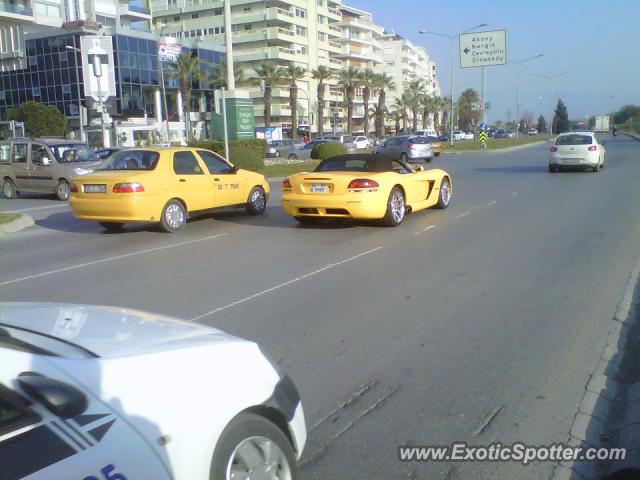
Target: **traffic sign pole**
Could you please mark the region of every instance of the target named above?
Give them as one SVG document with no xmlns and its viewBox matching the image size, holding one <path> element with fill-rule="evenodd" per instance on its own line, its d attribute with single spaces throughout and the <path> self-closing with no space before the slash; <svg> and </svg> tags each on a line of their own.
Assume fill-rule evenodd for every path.
<svg viewBox="0 0 640 480">
<path fill-rule="evenodd" d="M 486 125 L 486 118 L 485 97 L 485 68 L 483 65 L 481 68 L 481 93 L 482 123 Z"/>
</svg>

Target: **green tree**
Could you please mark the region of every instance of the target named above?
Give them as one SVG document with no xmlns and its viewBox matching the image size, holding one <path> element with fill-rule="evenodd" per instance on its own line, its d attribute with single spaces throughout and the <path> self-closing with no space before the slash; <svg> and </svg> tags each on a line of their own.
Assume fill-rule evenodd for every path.
<svg viewBox="0 0 640 480">
<path fill-rule="evenodd" d="M 476 90 L 469 88 L 462 92 L 457 103 L 458 107 L 458 127 L 464 130 L 471 130 L 477 123 L 480 117 L 481 112 L 472 110 L 472 103 L 479 103 L 479 96 Z"/>
<path fill-rule="evenodd" d="M 424 93 L 424 94 L 420 96 L 420 106 L 422 110 L 422 128 L 426 129 L 428 125 L 428 119 L 430 114 L 436 110 L 437 104 L 437 99 L 428 93 Z M 434 119 L 434 126 L 435 124 L 435 117 Z"/>
<path fill-rule="evenodd" d="M 180 53 L 178 57 L 173 70 L 169 72 L 168 76 L 173 79 L 177 80 L 179 90 L 182 95 L 182 101 L 185 120 L 185 126 L 187 134 L 187 141 L 192 140 L 192 134 L 190 126 L 191 101 L 192 93 L 192 82 L 199 81 L 203 78 L 203 74 L 200 68 L 198 58 L 190 53 Z"/>
<path fill-rule="evenodd" d="M 290 90 L 289 95 L 290 99 L 291 121 L 291 138 L 297 138 L 298 134 L 298 126 L 297 107 L 298 91 L 297 82 L 303 78 L 307 73 L 305 69 L 296 65 L 295 63 L 290 62 L 284 72 L 284 76 L 289 84 Z M 311 112 L 308 112 L 310 121 Z"/>
<path fill-rule="evenodd" d="M 401 125 L 400 123 L 406 113 L 401 110 L 395 110 L 389 113 L 389 117 L 394 123 L 395 134 L 399 136 L 400 132 Z M 396 103 L 398 102 L 394 102 L 394 104 Z"/>
<path fill-rule="evenodd" d="M 264 123 L 265 127 L 271 127 L 272 88 L 283 85 L 286 80 L 285 80 L 283 72 L 281 68 L 270 62 L 264 62 L 254 69 L 257 76 L 252 82 L 258 85 L 263 85 L 264 119 Z"/>
<path fill-rule="evenodd" d="M 378 92 L 378 106 L 377 110 L 378 116 L 376 123 L 376 133 L 379 138 L 385 135 L 385 120 L 384 115 L 387 110 L 386 105 L 386 91 L 395 89 L 395 84 L 391 76 L 385 73 L 377 75 L 374 82 L 375 88 Z"/>
<path fill-rule="evenodd" d="M 363 88 L 363 99 L 365 116 L 364 117 L 364 135 L 367 136 L 369 135 L 369 105 L 372 93 L 372 92 L 376 87 L 376 74 L 372 69 L 368 68 L 360 73 L 360 81 Z"/>
<path fill-rule="evenodd" d="M 324 133 L 324 117 L 325 97 L 326 85 L 324 82 L 332 77 L 333 75 L 329 68 L 324 66 L 319 66 L 317 69 L 312 71 L 311 74 L 313 79 L 318 81 L 317 91 L 318 107 L 318 134 L 322 137 Z"/>
<path fill-rule="evenodd" d="M 34 101 L 28 101 L 23 103 L 15 109 L 8 110 L 7 115 L 7 119 L 24 122 L 25 130 L 26 135 L 33 137 L 43 137 L 48 136 L 63 137 L 67 129 L 67 118 L 55 106 L 46 106 Z"/>
<path fill-rule="evenodd" d="M 547 131 L 547 126 L 546 121 L 543 115 L 540 115 L 537 121 L 537 128 L 538 132 L 542 133 Z"/>
<path fill-rule="evenodd" d="M 351 66 L 346 70 L 341 71 L 339 75 L 339 85 L 343 91 L 346 100 L 347 108 L 347 130 L 350 135 L 353 129 L 352 128 L 353 110 L 354 104 L 355 90 L 360 84 L 360 74 L 357 68 Z"/>
<path fill-rule="evenodd" d="M 571 126 L 566 105 L 559 99 L 555 110 L 552 125 L 552 133 L 559 133 L 570 132 Z"/>
<path fill-rule="evenodd" d="M 226 62 L 224 62 L 208 70 L 201 71 L 200 78 L 200 84 L 212 89 L 217 90 L 215 89 L 227 88 L 227 69 Z M 245 80 L 244 71 L 241 67 L 236 65 L 234 68 L 234 76 L 236 84 L 243 82 Z M 217 111 L 217 106 L 215 102 L 215 95 L 210 95 L 210 111 L 214 112 Z"/>
<path fill-rule="evenodd" d="M 613 119 L 613 124 L 618 125 L 623 124 L 628 122 L 630 118 L 635 119 L 640 118 L 640 106 L 632 105 L 625 105 L 618 111 L 614 114 Z"/>
<path fill-rule="evenodd" d="M 421 79 L 417 79 L 410 82 L 404 91 L 407 93 L 409 102 L 408 106 L 412 114 L 412 131 L 415 132 L 418 128 L 418 120 L 421 107 L 421 100 L 424 93 L 424 85 Z"/>
<path fill-rule="evenodd" d="M 411 108 L 413 100 L 410 93 L 408 91 L 404 91 L 401 96 L 396 98 L 393 105 L 394 110 L 401 113 L 402 125 L 402 129 L 404 134 L 408 134 L 408 125 L 409 121 L 408 116 L 408 110 Z M 397 127 L 396 129 L 396 135 L 400 134 Z"/>
</svg>

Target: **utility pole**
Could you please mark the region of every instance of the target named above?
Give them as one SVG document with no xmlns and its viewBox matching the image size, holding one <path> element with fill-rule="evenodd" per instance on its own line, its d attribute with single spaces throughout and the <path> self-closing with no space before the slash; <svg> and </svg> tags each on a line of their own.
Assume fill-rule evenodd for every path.
<svg viewBox="0 0 640 480">
<path fill-rule="evenodd" d="M 162 110 L 164 110 L 164 121 L 161 114 L 160 120 L 164 126 L 163 137 L 163 142 L 167 143 L 170 141 L 169 122 L 169 115 L 167 106 L 166 91 L 165 83 L 164 78 L 164 69 L 160 55 L 160 40 L 162 36 L 166 24 L 162 23 L 158 38 L 157 46 L 158 60 L 158 66 L 160 79 L 162 99 L 162 103 L 163 105 Z"/>
<path fill-rule="evenodd" d="M 569 70 L 568 70 L 555 75 L 531 74 L 533 75 L 531 76 L 544 78 L 550 81 L 550 92 L 551 114 L 549 123 L 550 133 L 553 134 L 553 129 L 554 107 L 553 99 L 554 93 L 554 88 L 553 84 L 555 79 L 570 72 Z"/>
<path fill-rule="evenodd" d="M 231 0 L 224 0 L 224 16 L 225 36 L 227 55 L 227 89 L 231 91 L 235 90 L 235 81 L 234 66 L 232 33 L 231 10 Z"/>
<path fill-rule="evenodd" d="M 517 124 L 516 133 L 516 141 L 519 137 L 520 123 L 520 109 L 519 86 L 519 77 L 520 65 L 526 62 L 539 58 L 543 56 L 543 54 L 539 54 L 534 56 L 526 58 L 520 61 L 514 61 L 508 62 L 516 65 L 516 126 Z"/>
<path fill-rule="evenodd" d="M 223 86 L 221 89 L 222 97 L 222 102 L 223 124 L 223 132 L 224 148 L 225 158 L 230 161 L 228 136 L 227 123 L 226 99 L 226 90 Z"/>
</svg>

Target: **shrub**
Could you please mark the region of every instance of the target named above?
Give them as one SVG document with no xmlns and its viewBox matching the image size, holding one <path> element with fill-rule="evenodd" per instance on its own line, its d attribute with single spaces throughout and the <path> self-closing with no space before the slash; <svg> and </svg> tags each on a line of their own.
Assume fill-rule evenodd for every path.
<svg viewBox="0 0 640 480">
<path fill-rule="evenodd" d="M 343 145 L 339 143 L 330 142 L 332 143 L 318 144 L 312 149 L 311 156 L 312 159 L 316 159 L 323 160 L 330 157 L 334 156 L 348 153 L 347 148 Z"/>
<path fill-rule="evenodd" d="M 248 139 L 246 140 L 231 140 L 229 143 L 229 147 L 232 152 L 235 149 L 244 149 L 251 150 L 258 153 L 262 159 L 264 158 L 266 151 L 267 145 L 265 141 L 261 139 Z M 221 140 L 193 140 L 189 142 L 189 146 L 197 148 L 201 148 L 213 151 L 219 155 L 224 156 L 224 142 Z"/>
<path fill-rule="evenodd" d="M 256 149 L 244 146 L 239 146 L 235 145 L 230 147 L 230 160 L 236 167 L 248 170 L 255 171 L 261 170 L 264 166 L 264 156 Z"/>
<path fill-rule="evenodd" d="M 34 101 L 28 101 L 21 104 L 18 108 L 8 110 L 7 115 L 7 119 L 24 122 L 26 135 L 33 137 L 42 137 L 46 136 L 61 137 L 65 135 L 67 128 L 67 119 L 55 106 L 46 106 Z"/>
</svg>

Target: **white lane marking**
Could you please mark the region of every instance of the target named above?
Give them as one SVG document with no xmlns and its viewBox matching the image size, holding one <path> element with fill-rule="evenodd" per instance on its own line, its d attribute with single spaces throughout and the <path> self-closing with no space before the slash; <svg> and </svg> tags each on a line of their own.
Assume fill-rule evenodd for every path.
<svg viewBox="0 0 640 480">
<path fill-rule="evenodd" d="M 233 302 L 197 316 L 191 319 L 190 321 L 196 321 L 208 316 L 212 315 L 267 294 L 292 284 L 316 275 L 330 269 L 352 261 L 377 251 L 384 247 L 381 246 L 371 249 L 348 258 L 325 266 L 310 272 L 274 286 Z"/>
<path fill-rule="evenodd" d="M 78 269 L 99 264 L 127 258 L 138 255 L 160 251 L 165 249 L 187 245 L 212 239 L 227 235 L 227 233 L 223 233 L 207 237 L 151 248 L 129 253 L 109 257 L 97 260 L 53 270 L 5 281 L 0 283 L 0 287 L 17 283 L 24 281 Z"/>
<path fill-rule="evenodd" d="M 70 210 L 70 207 L 66 204 L 62 204 L 60 205 L 52 205 L 37 207 L 33 207 L 21 209 L 14 210 L 2 211 L 0 213 L 16 213 L 34 211 L 48 209 L 61 208 L 65 208 L 69 210 Z"/>
<path fill-rule="evenodd" d="M 458 218 L 458 219 L 466 216 L 470 214 L 470 213 L 471 212 L 467 211 L 460 214 L 455 217 Z"/>
<path fill-rule="evenodd" d="M 494 200 L 490 202 L 486 205 L 488 206 L 492 206 L 498 203 L 496 200 Z"/>
<path fill-rule="evenodd" d="M 514 197 L 519 193 L 517 192 L 513 192 L 508 196 L 510 197 Z"/>
<path fill-rule="evenodd" d="M 435 228 L 435 225 L 429 225 L 425 227 L 425 228 L 414 233 L 414 235 L 419 235 L 422 233 L 426 232 L 431 229 Z"/>
</svg>

